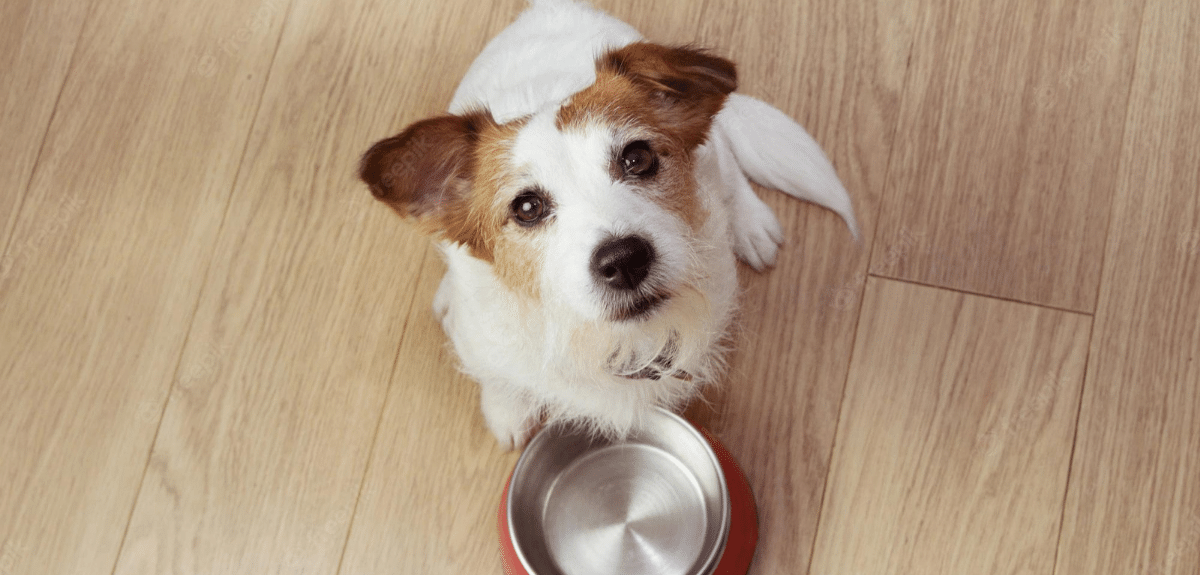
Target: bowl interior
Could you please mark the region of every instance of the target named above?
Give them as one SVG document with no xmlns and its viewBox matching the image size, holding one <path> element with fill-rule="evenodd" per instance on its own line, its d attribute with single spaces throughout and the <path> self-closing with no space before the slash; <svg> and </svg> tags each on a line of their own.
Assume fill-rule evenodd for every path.
<svg viewBox="0 0 1200 575">
<path fill-rule="evenodd" d="M 663 409 L 639 432 L 619 443 L 593 437 L 572 426 L 547 427 L 533 439 L 518 462 L 509 487 L 507 517 L 516 553 L 532 575 L 584 575 L 622 573 L 692 574 L 709 572 L 718 560 L 726 542 L 730 513 L 727 486 L 716 456 L 703 436 L 685 420 Z"/>
</svg>

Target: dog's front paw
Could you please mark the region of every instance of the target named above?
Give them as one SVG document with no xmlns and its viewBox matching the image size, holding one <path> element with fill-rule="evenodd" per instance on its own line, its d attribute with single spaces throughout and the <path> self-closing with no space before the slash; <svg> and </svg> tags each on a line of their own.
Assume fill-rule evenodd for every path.
<svg viewBox="0 0 1200 575">
<path fill-rule="evenodd" d="M 532 437 L 535 427 L 535 423 L 531 418 L 526 425 L 522 425 L 512 429 L 501 430 L 491 429 L 497 440 L 498 444 L 502 450 L 507 451 L 519 450 L 525 446 Z"/>
<path fill-rule="evenodd" d="M 752 192 L 743 194 L 738 199 L 732 223 L 735 252 L 739 258 L 759 272 L 775 263 L 779 246 L 783 240 L 783 233 L 781 225 L 772 210 Z"/>
<path fill-rule="evenodd" d="M 517 422 L 494 423 L 491 418 L 486 418 L 489 429 L 496 439 L 499 446 L 506 451 L 510 451 L 522 448 L 531 438 L 538 422 L 535 417 L 529 417 Z"/>
<path fill-rule="evenodd" d="M 531 437 L 540 419 L 535 411 L 525 401 L 507 394 L 504 390 L 484 385 L 481 390 L 481 407 L 488 429 L 494 436 L 502 449 L 511 450 L 523 447 Z"/>
</svg>

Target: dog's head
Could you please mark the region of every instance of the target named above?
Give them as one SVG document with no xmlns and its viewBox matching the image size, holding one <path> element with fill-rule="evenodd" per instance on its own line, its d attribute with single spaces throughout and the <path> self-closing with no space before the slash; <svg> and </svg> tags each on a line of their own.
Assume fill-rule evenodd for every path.
<svg viewBox="0 0 1200 575">
<path fill-rule="evenodd" d="M 737 84 L 734 64 L 692 49 L 637 43 L 608 53 L 597 59 L 595 83 L 558 106 L 500 126 L 486 110 L 437 117 L 414 123 L 397 136 L 378 142 L 363 157 L 359 174 L 378 198 L 437 238 L 466 246 L 475 257 L 491 264 L 497 277 L 513 291 L 538 300 L 552 299 L 585 317 L 608 322 L 627 322 L 650 317 L 686 286 L 697 233 L 709 217 L 697 191 L 693 152 L 705 141 L 713 119 Z"/>
</svg>

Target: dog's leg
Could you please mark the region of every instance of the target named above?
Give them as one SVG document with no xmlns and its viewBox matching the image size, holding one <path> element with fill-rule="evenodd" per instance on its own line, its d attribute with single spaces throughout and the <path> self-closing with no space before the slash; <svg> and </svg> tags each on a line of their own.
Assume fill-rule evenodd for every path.
<svg viewBox="0 0 1200 575">
<path fill-rule="evenodd" d="M 722 189 L 730 194 L 725 198 L 730 211 L 730 220 L 734 241 L 734 250 L 738 257 L 758 271 L 774 265 L 779 247 L 783 240 L 782 227 L 772 210 L 758 197 L 735 159 L 726 135 L 715 125 L 711 136 L 720 174 Z"/>
<path fill-rule="evenodd" d="M 480 382 L 481 392 L 481 409 L 488 427 L 503 449 L 510 450 L 523 446 L 529 439 L 539 420 L 537 410 L 525 399 L 514 393 L 504 384 Z"/>
<path fill-rule="evenodd" d="M 445 319 L 450 307 L 452 286 L 450 280 L 450 274 L 446 273 L 442 279 L 433 300 L 433 311 L 438 321 L 444 324 Z"/>
</svg>

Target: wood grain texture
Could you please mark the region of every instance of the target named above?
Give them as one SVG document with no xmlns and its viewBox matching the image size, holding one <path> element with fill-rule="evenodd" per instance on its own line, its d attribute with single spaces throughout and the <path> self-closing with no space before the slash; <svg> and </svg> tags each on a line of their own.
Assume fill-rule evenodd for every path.
<svg viewBox="0 0 1200 575">
<path fill-rule="evenodd" d="M 813 574 L 1052 573 L 1062 498 L 1064 494 L 1091 322 L 1086 316 L 873 278 L 868 286 L 841 416 L 812 569 Z"/>
<path fill-rule="evenodd" d="M 1200 72 L 1194 64 L 1200 45 L 1200 8 L 1193 1 L 1150 1 L 1140 43 L 1107 254 L 1086 386 L 1061 545 L 1058 575 L 1191 575 L 1200 572 L 1200 192 L 1200 110 L 1196 96 L 1200 91 Z"/>
<path fill-rule="evenodd" d="M 78 0 L 13 0 L 0 4 L 0 65 L 4 78 L 0 94 L 0 179 L 0 280 L 18 259 L 27 256 L 19 251 L 7 254 L 6 247 L 19 213 L 20 201 L 26 191 L 38 155 L 86 18 L 92 3 Z"/>
<path fill-rule="evenodd" d="M 478 408 L 478 385 L 456 372 L 455 359 L 429 306 L 445 268 L 433 249 L 421 269 L 415 304 L 404 319 L 405 335 L 398 353 L 388 399 L 340 573 L 367 574 L 389 572 L 420 574 L 502 573 L 496 521 L 501 492 L 519 454 L 501 451 L 485 426 Z"/>
<path fill-rule="evenodd" d="M 1119 0 L 1053 1 L 1020 0 L 1016 2 L 926 3 L 905 92 L 897 147 L 871 264 L 872 273 L 967 291 L 1090 313 L 1094 310 L 1108 216 L 1116 174 L 1127 94 L 1142 3 Z M 903 258 L 888 257 L 889 246 L 915 244 Z"/>
<path fill-rule="evenodd" d="M 207 78 L 192 68 L 201 51 L 213 40 L 191 31 L 198 29 L 234 31 L 245 16 L 232 2 L 211 2 L 181 10 L 172 5 L 117 1 L 97 3 L 83 34 L 12 237 L 10 248 L 28 251 L 0 283 L 0 438 L 4 488 L 0 492 L 0 557 L 8 574 L 111 574 L 143 472 L 160 413 L 176 367 L 274 45 L 270 32 L 241 44 L 238 58 Z M 45 34 L 60 23 L 46 22 Z"/>
<path fill-rule="evenodd" d="M 501 488 L 518 455 L 500 452 L 483 426 L 476 385 L 460 376 L 429 306 L 444 267 L 427 242 L 372 199 L 354 177 L 358 153 L 412 121 L 441 112 L 477 51 L 524 7 L 524 0 L 167 2 L 12 2 L 0 8 L 3 142 L 0 146 L 0 510 L 0 575 L 501 573 L 494 520 Z M 930 0 L 597 1 L 663 43 L 696 42 L 738 62 L 742 91 L 776 104 L 814 132 L 848 186 L 866 236 L 856 247 L 834 214 L 762 189 L 789 235 L 776 269 L 762 275 L 742 268 L 743 310 L 724 386 L 688 412 L 718 434 L 744 466 L 758 498 L 762 536 L 753 573 L 832 575 L 943 573 L 1190 575 L 1200 571 L 1200 327 L 1200 109 L 1196 105 L 1200 9 L 1183 0 L 936 3 Z"/>
<path fill-rule="evenodd" d="M 429 92 L 411 89 L 411 82 L 436 78 L 436 70 L 396 73 L 394 55 L 420 50 L 415 41 L 440 33 L 402 5 L 343 3 L 297 3 L 286 10 L 287 23 L 214 258 L 181 363 L 200 366 L 217 349 L 212 376 L 200 382 L 180 382 L 173 389 L 116 573 L 336 573 L 354 515 L 394 364 L 427 245 L 378 204 L 356 179 L 357 158 L 391 121 L 383 101 L 406 110 L 425 108 Z"/>
</svg>

